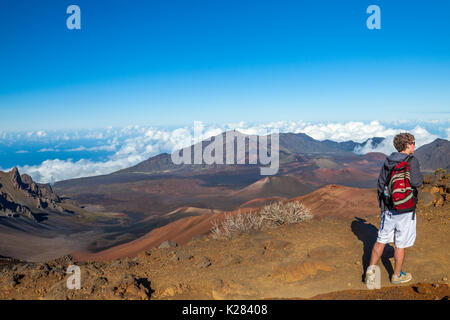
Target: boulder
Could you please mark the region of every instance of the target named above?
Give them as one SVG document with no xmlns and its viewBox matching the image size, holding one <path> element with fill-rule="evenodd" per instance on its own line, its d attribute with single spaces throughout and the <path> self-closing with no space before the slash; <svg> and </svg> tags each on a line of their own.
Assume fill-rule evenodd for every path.
<svg viewBox="0 0 450 320">
<path fill-rule="evenodd" d="M 173 259 L 174 261 L 178 261 L 189 260 L 193 258 L 193 255 L 192 255 L 184 250 L 179 250 L 175 255 Z"/>
<path fill-rule="evenodd" d="M 170 240 L 165 240 L 167 241 L 164 241 L 160 244 L 158 248 L 161 249 L 175 247 L 179 246 L 178 245 L 177 243 Z"/>
<path fill-rule="evenodd" d="M 206 268 L 208 267 L 212 264 L 210 259 L 208 257 L 204 256 L 202 257 L 201 257 L 199 261 L 196 266 L 198 266 L 196 267 L 200 269 L 202 268 Z"/>
<path fill-rule="evenodd" d="M 150 288 L 150 282 L 146 279 L 138 277 L 132 274 L 124 274 L 116 283 L 111 285 L 108 291 L 119 297 L 123 299 L 129 299 L 134 300 L 138 299 L 143 300 L 149 300 L 152 291 Z M 106 285 L 107 281 L 106 282 L 101 285 Z"/>
</svg>

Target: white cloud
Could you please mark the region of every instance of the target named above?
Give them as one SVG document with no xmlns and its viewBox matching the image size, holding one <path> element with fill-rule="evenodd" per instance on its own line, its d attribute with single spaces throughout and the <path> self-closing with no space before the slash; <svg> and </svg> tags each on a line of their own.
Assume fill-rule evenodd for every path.
<svg viewBox="0 0 450 320">
<path fill-rule="evenodd" d="M 389 129 L 377 121 L 373 121 L 368 124 L 361 122 L 352 122 L 342 123 L 315 124 L 309 125 L 300 130 L 310 136 L 318 140 L 323 140 L 328 139 L 339 142 L 351 140 L 358 142 L 362 142 L 371 137 L 383 137 L 394 133 L 393 129 Z"/>
<path fill-rule="evenodd" d="M 41 137 L 46 137 L 47 135 L 48 134 L 44 131 L 40 130 L 36 132 L 36 136 Z"/>
<path fill-rule="evenodd" d="M 63 160 L 58 159 L 52 160 L 47 160 L 38 165 L 28 166 L 27 165 L 19 167 L 20 171 L 28 174 L 36 181 L 43 183 L 51 183 L 62 180 L 98 175 L 107 174 L 125 168 L 132 166 L 162 152 L 171 152 L 172 149 L 191 144 L 189 129 L 181 128 L 171 131 L 167 131 L 152 129 L 141 130 L 141 128 L 133 126 L 120 131 L 119 136 L 125 132 L 129 135 L 131 130 L 136 134 L 135 130 L 139 130 L 139 135 L 134 136 L 127 138 L 120 143 L 117 137 L 109 140 L 109 144 L 89 148 L 82 146 L 70 149 L 66 151 L 96 151 L 103 150 L 116 152 L 106 161 L 99 162 L 83 159 L 75 162 L 71 159 Z M 39 152 L 52 151 L 58 151 L 61 149 L 43 148 Z"/>
<path fill-rule="evenodd" d="M 42 130 L 37 130 L 39 131 L 31 131 L 26 133 L 28 134 L 25 134 L 29 137 L 36 137 L 38 138 L 47 137 L 47 133 L 46 132 Z"/>
<path fill-rule="evenodd" d="M 59 149 L 51 148 L 42 148 L 36 152 L 57 152 L 61 151 Z"/>
<path fill-rule="evenodd" d="M 34 166 L 29 166 L 27 165 L 18 167 L 20 172 L 29 174 L 35 181 L 46 183 L 52 183 L 57 181 L 82 177 L 106 174 L 131 166 L 141 161 L 146 160 L 142 157 L 136 156 L 132 156 L 111 160 L 104 162 L 95 162 L 84 159 L 74 162 L 71 159 L 67 160 L 61 160 L 57 159 L 53 160 L 45 160 L 42 164 Z"/>
<path fill-rule="evenodd" d="M 116 144 L 109 144 L 111 145 L 106 145 L 90 147 L 80 146 L 76 148 L 73 148 L 65 150 L 66 151 L 70 152 L 89 151 L 95 152 L 96 151 L 115 151 L 116 148 Z"/>
<path fill-rule="evenodd" d="M 87 150 L 87 148 L 83 146 L 79 146 L 79 147 L 66 150 L 67 151 L 72 152 L 83 151 Z"/>
<path fill-rule="evenodd" d="M 399 129 L 393 129 L 389 135 L 385 136 L 385 139 L 377 146 L 374 149 L 369 142 L 362 148 L 358 148 L 354 151 L 359 154 L 365 154 L 369 152 L 380 152 L 388 155 L 395 151 L 396 151 L 393 145 L 393 139 L 395 135 L 401 132 L 405 132 L 407 130 Z M 415 139 L 416 149 L 425 144 L 427 144 L 435 140 L 438 136 L 430 133 L 425 129 L 417 125 L 414 129 L 407 131 L 414 135 Z"/>
</svg>

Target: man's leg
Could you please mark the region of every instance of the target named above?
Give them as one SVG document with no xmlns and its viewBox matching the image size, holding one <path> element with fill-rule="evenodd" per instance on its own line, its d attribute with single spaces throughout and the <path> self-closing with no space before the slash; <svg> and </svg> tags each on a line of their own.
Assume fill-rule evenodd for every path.
<svg viewBox="0 0 450 320">
<path fill-rule="evenodd" d="M 377 280 L 379 286 L 381 283 L 381 279 L 377 279 L 377 275 L 377 271 L 379 271 L 377 264 L 384 251 L 385 244 L 390 242 L 394 240 L 394 230 L 395 225 L 391 223 L 391 214 L 383 211 L 382 215 L 379 232 L 378 233 L 376 242 L 373 247 L 371 255 L 370 263 L 366 271 L 366 284 L 369 289 L 373 289 L 377 287 Z"/>
<path fill-rule="evenodd" d="M 403 274 L 405 275 L 400 276 L 404 262 L 405 254 L 405 248 L 410 247 L 414 244 L 416 236 L 416 219 L 412 219 L 415 212 L 411 212 L 396 216 L 396 223 L 395 246 L 396 246 L 394 256 L 395 260 L 395 264 L 394 273 L 395 277 L 393 276 L 394 283 L 401 283 L 409 281 L 413 277 L 408 273 Z"/>
<path fill-rule="evenodd" d="M 370 266 L 375 265 L 377 264 L 380 258 L 383 253 L 385 246 L 385 244 L 384 243 L 376 242 L 372 250 L 371 258 L 370 262 Z"/>
<path fill-rule="evenodd" d="M 371 258 L 369 267 L 367 268 L 366 275 L 366 284 L 369 289 L 380 288 L 378 287 L 377 286 L 377 269 L 376 265 L 378 262 L 384 250 L 385 244 L 380 242 L 376 242 L 372 250 Z M 380 286 L 380 281 L 382 280 L 378 279 L 378 286 Z"/>
<path fill-rule="evenodd" d="M 394 259 L 395 257 L 395 265 L 394 274 L 397 276 L 399 276 L 402 269 L 402 267 L 405 255 L 405 248 L 395 248 Z"/>
</svg>

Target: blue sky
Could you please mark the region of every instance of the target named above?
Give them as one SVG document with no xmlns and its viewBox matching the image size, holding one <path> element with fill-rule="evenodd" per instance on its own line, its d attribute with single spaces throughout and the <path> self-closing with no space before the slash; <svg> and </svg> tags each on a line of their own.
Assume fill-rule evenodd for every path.
<svg viewBox="0 0 450 320">
<path fill-rule="evenodd" d="M 194 121 L 217 122 L 293 120 L 316 121 L 352 121 L 391 120 L 407 110 L 401 117 L 405 119 L 449 119 L 450 106 L 450 3 L 446 1 L 320 1 L 275 1 L 217 0 L 113 1 L 85 0 L 57 1 L 5 0 L 0 3 L 0 129 L 10 131 L 97 128 L 132 125 L 157 126 L 177 126 L 192 125 Z M 81 7 L 81 30 L 67 30 L 66 25 L 66 9 L 72 3 Z M 368 30 L 366 26 L 366 9 L 371 3 L 381 7 L 381 30 Z"/>
</svg>

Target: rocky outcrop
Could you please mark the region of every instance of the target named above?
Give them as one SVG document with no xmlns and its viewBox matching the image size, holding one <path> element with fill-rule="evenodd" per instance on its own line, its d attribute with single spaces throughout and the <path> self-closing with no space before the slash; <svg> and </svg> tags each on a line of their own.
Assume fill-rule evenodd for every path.
<svg viewBox="0 0 450 320">
<path fill-rule="evenodd" d="M 60 199 L 56 193 L 54 193 L 50 185 L 51 184 L 43 184 L 35 183 L 30 176 L 26 174 L 22 174 L 20 177 L 22 184 L 22 188 L 27 191 L 31 194 L 38 196 L 42 198 L 58 202 L 60 201 Z"/>
<path fill-rule="evenodd" d="M 16 217 L 23 216 L 31 219 L 35 219 L 34 213 L 49 213 L 48 211 L 64 213 L 65 209 L 61 204 L 61 200 L 56 193 L 54 193 L 50 185 L 35 183 L 29 175 L 25 174 L 21 175 L 15 166 L 10 172 L 0 172 L 0 216 L 7 217 Z"/>
<path fill-rule="evenodd" d="M 30 209 L 26 206 L 21 205 L 14 202 L 10 200 L 12 200 L 7 193 L 3 192 L 0 192 L 0 216 L 11 217 L 16 217 L 19 215 L 23 215 L 29 218 L 33 218 L 33 216 Z"/>
<path fill-rule="evenodd" d="M 19 189 L 23 188 L 22 187 L 22 182 L 21 177 L 17 168 L 18 167 L 14 167 L 8 174 L 10 178 L 12 184 L 14 188 Z"/>
<path fill-rule="evenodd" d="M 429 206 L 439 207 L 443 206 L 450 201 L 450 183 L 448 174 L 425 174 L 424 177 L 424 182 L 422 187 L 419 193 L 419 203 L 424 207 L 431 207 Z"/>
</svg>

